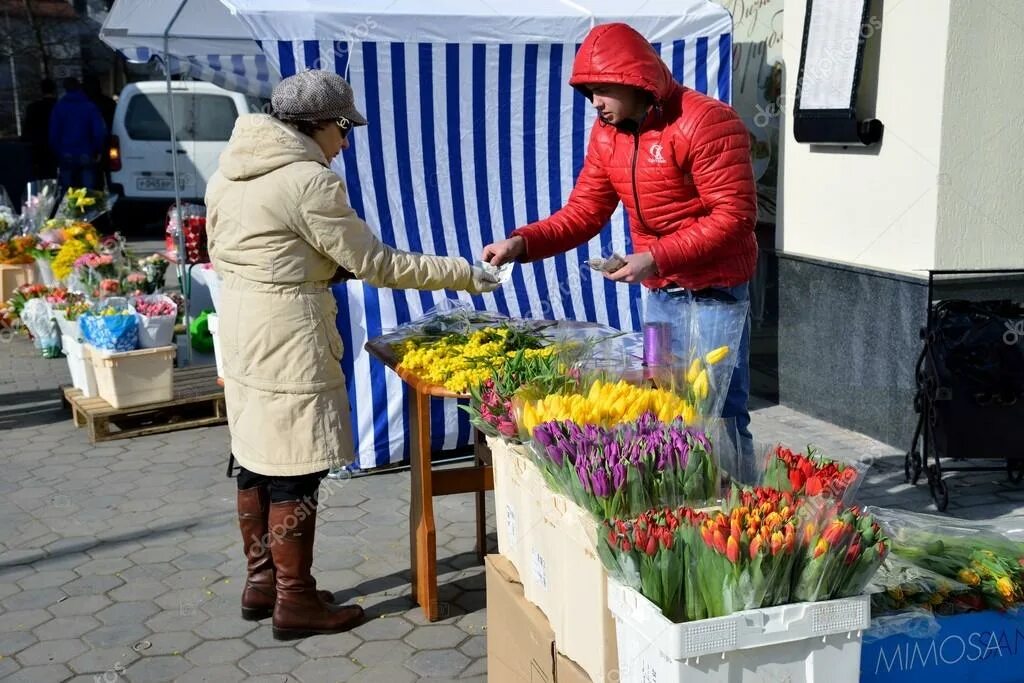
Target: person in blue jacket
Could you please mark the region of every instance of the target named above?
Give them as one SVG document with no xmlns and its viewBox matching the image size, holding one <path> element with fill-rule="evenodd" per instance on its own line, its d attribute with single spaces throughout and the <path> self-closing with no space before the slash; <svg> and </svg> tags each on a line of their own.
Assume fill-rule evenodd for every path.
<svg viewBox="0 0 1024 683">
<path fill-rule="evenodd" d="M 49 141 L 58 164 L 60 185 L 64 191 L 70 187 L 85 187 L 98 190 L 98 164 L 105 147 L 108 132 L 99 109 L 85 94 L 77 78 L 66 78 L 63 83 L 66 94 L 54 105 L 49 124 Z"/>
</svg>

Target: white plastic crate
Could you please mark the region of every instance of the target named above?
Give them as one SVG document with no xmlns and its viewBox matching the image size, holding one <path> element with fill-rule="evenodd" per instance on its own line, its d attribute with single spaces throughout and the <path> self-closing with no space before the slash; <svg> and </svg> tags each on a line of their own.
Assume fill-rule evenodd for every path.
<svg viewBox="0 0 1024 683">
<path fill-rule="evenodd" d="M 96 378 L 99 397 L 117 409 L 173 400 L 173 361 L 177 348 L 171 346 L 125 352 L 115 352 L 97 349 L 86 344 Z"/>
<path fill-rule="evenodd" d="M 616 622 L 619 662 L 619 682 L 630 683 L 856 683 L 859 679 L 862 631 L 870 625 L 870 597 L 866 596 L 829 601 L 794 604 L 741 612 L 723 617 L 678 624 L 670 622 L 656 606 L 636 591 L 608 579 L 608 602 Z"/>
<path fill-rule="evenodd" d="M 71 336 L 64 334 L 62 338 L 62 349 L 66 356 L 73 385 L 76 389 L 81 390 L 84 397 L 89 398 L 96 397 L 98 393 L 95 373 L 90 359 L 86 357 L 86 349 L 84 344 Z"/>
<path fill-rule="evenodd" d="M 207 325 L 213 341 L 213 345 L 215 360 L 217 371 L 217 375 L 220 379 L 224 377 L 223 362 L 219 339 L 219 320 L 217 314 L 209 314 L 207 318 Z"/>
</svg>

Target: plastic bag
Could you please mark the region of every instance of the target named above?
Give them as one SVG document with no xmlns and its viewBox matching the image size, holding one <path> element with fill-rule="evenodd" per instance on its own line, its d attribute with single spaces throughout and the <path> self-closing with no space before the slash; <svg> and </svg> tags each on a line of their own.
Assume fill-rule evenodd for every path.
<svg viewBox="0 0 1024 683">
<path fill-rule="evenodd" d="M 914 564 L 893 554 L 887 560 L 869 583 L 867 590 L 872 596 L 872 614 L 878 616 L 906 612 L 925 612 L 948 615 L 977 611 L 980 605 L 970 586 Z"/>
<path fill-rule="evenodd" d="M 84 340 L 97 349 L 121 352 L 131 351 L 138 348 L 139 336 L 136 311 L 125 298 L 115 297 L 102 300 L 92 306 L 90 312 L 80 316 L 79 322 Z"/>
<path fill-rule="evenodd" d="M 644 315 L 644 361 L 652 370 L 652 375 L 657 383 L 678 393 L 688 392 L 698 415 L 713 418 L 721 416 L 731 377 L 738 361 L 738 352 L 750 305 L 745 301 L 733 302 L 670 295 L 660 291 L 647 294 Z"/>
<path fill-rule="evenodd" d="M 932 611 L 921 609 L 909 609 L 898 613 L 888 614 L 872 618 L 870 628 L 863 633 L 862 642 L 867 643 L 879 641 L 894 635 L 905 635 L 915 638 L 933 638 L 940 632 L 941 627 Z"/>
<path fill-rule="evenodd" d="M 173 339 L 175 323 L 177 318 L 177 304 L 171 299 L 164 295 L 155 294 L 137 297 L 131 302 L 138 316 L 139 348 L 153 348 L 171 345 Z"/>
<path fill-rule="evenodd" d="M 891 537 L 893 554 L 905 561 L 967 586 L 971 589 L 971 598 L 965 606 L 972 609 L 1008 609 L 1024 604 L 1024 543 L 1009 537 L 1000 530 L 987 524 L 891 509 L 870 507 L 869 511 L 878 519 L 886 533 Z"/>
<path fill-rule="evenodd" d="M 61 349 L 60 332 L 49 305 L 44 298 L 35 298 L 26 302 L 21 314 L 21 320 L 32 335 L 35 346 L 41 353 L 44 358 L 59 358 Z"/>
</svg>

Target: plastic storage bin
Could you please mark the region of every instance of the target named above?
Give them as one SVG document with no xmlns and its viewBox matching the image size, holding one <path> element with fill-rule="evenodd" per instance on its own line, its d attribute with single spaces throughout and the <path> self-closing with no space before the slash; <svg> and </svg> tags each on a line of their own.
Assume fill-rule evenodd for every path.
<svg viewBox="0 0 1024 683">
<path fill-rule="evenodd" d="M 92 362 L 86 355 L 85 344 L 66 334 L 62 338 L 62 349 L 66 356 L 73 385 L 76 389 L 81 390 L 84 397 L 91 398 L 98 395 L 96 378 Z"/>
<path fill-rule="evenodd" d="M 626 683 L 757 683 L 777 682 L 796 683 L 858 683 L 860 674 L 862 633 L 870 624 L 870 599 L 867 595 L 838 600 L 796 604 L 739 612 L 728 616 L 678 624 L 669 621 L 656 606 L 636 591 L 609 578 L 608 602 L 616 621 L 619 662 L 619 681 Z"/>
<path fill-rule="evenodd" d="M 176 348 L 172 346 L 123 352 L 114 352 L 96 349 L 87 345 L 88 353 L 94 370 L 99 397 L 106 401 L 116 408 L 123 408 L 173 400 L 173 360 L 176 354 Z"/>
<path fill-rule="evenodd" d="M 207 318 L 207 325 L 213 341 L 213 346 L 218 378 L 223 378 L 224 374 L 223 367 L 223 361 L 219 338 L 219 322 L 217 314 L 209 314 Z"/>
</svg>

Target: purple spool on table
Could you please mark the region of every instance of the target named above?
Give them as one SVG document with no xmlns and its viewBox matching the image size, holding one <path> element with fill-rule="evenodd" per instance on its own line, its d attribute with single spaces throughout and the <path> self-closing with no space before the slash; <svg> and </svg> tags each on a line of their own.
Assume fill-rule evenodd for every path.
<svg viewBox="0 0 1024 683">
<path fill-rule="evenodd" d="M 658 366 L 671 364 L 672 358 L 672 330 L 671 323 L 665 322 L 649 322 L 644 324 L 643 362 L 645 366 Z"/>
</svg>

